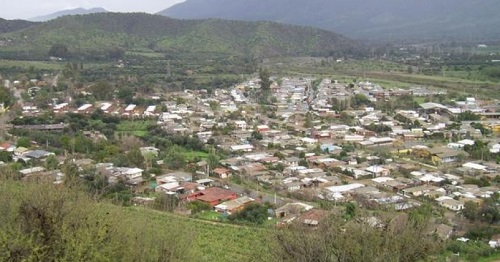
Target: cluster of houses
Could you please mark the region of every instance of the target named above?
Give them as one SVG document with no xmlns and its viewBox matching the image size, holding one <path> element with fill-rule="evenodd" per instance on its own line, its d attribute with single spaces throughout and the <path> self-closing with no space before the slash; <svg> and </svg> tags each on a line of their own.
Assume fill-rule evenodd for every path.
<svg viewBox="0 0 500 262">
<path fill-rule="evenodd" d="M 481 187 L 466 183 L 465 177 L 495 179 L 500 171 L 500 166 L 492 162 L 472 160 L 464 148 L 474 146 L 477 140 L 486 139 L 480 129 L 465 120 L 453 129 L 453 118 L 464 112 L 472 112 L 482 118 L 478 123 L 495 132 L 500 131 L 500 107 L 498 103 L 480 101 L 471 97 L 463 101 L 455 101 L 452 106 L 431 102 L 421 103 L 419 107 L 411 110 L 396 110 L 391 115 L 371 107 L 349 108 L 350 98 L 362 93 L 371 102 L 386 101 L 392 97 L 409 95 L 431 98 L 444 92 L 417 87 L 406 90 L 386 90 L 371 82 L 361 82 L 351 87 L 330 79 L 324 79 L 313 86 L 314 78 L 283 78 L 271 85 L 272 105 L 263 109 L 255 100 L 260 88 L 258 79 L 253 79 L 226 90 L 215 90 L 211 95 L 206 90 L 175 92 L 166 95 L 166 99 L 150 106 L 124 105 L 117 101 L 105 101 L 73 107 L 68 103 L 55 103 L 51 109 L 56 113 L 76 112 L 88 115 L 98 109 L 104 113 L 123 117 L 155 118 L 158 125 L 171 132 L 196 136 L 203 142 L 212 144 L 229 155 L 217 166 L 200 168 L 203 174 L 209 173 L 210 177 L 193 180 L 193 174 L 182 172 L 171 172 L 165 175 L 157 175 L 155 190 L 189 201 L 197 200 L 208 203 L 219 212 L 229 214 L 237 211 L 249 203 L 260 200 L 223 188 L 213 186 L 214 180 L 227 179 L 233 176 L 248 178 L 279 193 L 287 195 L 304 192 L 313 197 L 338 202 L 355 200 L 363 204 L 401 211 L 419 206 L 423 197 L 452 211 L 462 211 L 465 202 L 470 201 L 479 204 L 500 190 L 497 186 Z M 139 186 L 144 184 L 142 169 L 131 167 L 115 167 L 109 163 L 91 163 L 112 182 L 124 179 L 129 186 Z M 289 203 L 274 212 L 285 221 L 299 219 L 306 224 L 315 225 L 323 214 L 309 205 L 298 203 Z M 51 153 L 40 150 L 25 152 L 8 147 L 4 150 L 15 150 L 17 159 L 42 159 Z M 490 154 L 500 154 L 500 141 L 490 136 L 488 147 Z M 342 112 L 335 111 L 331 102 L 332 97 L 346 102 L 348 109 Z M 56 125 L 26 126 L 21 128 L 47 130 L 63 130 L 64 124 Z M 26 104 L 23 109 L 26 114 L 37 113 L 38 109 Z M 342 123 L 341 114 L 347 114 L 351 123 Z M 440 171 L 440 167 L 447 167 L 447 172 Z M 46 170 L 36 169 L 32 172 L 42 172 Z M 152 148 L 141 151 L 149 152 Z"/>
</svg>

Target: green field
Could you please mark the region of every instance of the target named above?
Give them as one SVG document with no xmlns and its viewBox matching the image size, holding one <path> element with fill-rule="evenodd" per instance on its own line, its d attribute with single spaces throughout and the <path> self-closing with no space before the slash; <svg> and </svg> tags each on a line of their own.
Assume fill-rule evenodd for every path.
<svg viewBox="0 0 500 262">
<path fill-rule="evenodd" d="M 208 155 L 208 153 L 200 151 L 183 151 L 182 154 L 188 162 L 191 162 L 195 160 L 196 159 L 206 159 Z"/>
<path fill-rule="evenodd" d="M 0 60 L 0 68 L 7 68 L 18 67 L 23 68 L 28 70 L 28 69 L 32 68 L 36 70 L 60 70 L 64 68 L 65 64 L 63 63 L 52 62 L 46 61 L 30 61 L 10 60 Z"/>
<path fill-rule="evenodd" d="M 219 221 L 221 218 L 221 214 L 215 211 L 208 211 L 206 212 L 201 212 L 198 214 L 196 214 L 196 217 L 200 219 L 211 221 Z"/>
<path fill-rule="evenodd" d="M 130 135 L 134 136 L 143 137 L 147 136 L 148 132 L 148 128 L 156 124 L 154 121 L 148 120 L 124 120 L 126 121 L 121 121 L 117 126 L 117 130 L 114 135 Z"/>
<path fill-rule="evenodd" d="M 472 71 L 470 77 L 466 71 L 445 71 L 440 75 L 410 74 L 407 72 L 404 65 L 394 63 L 386 61 L 349 61 L 324 65 L 320 65 L 323 59 L 317 58 L 279 58 L 266 61 L 263 65 L 274 69 L 278 75 L 306 77 L 308 76 L 321 77 L 326 77 L 338 80 L 345 83 L 356 82 L 367 80 L 380 85 L 384 88 L 406 88 L 417 85 L 425 86 L 429 88 L 437 88 L 460 93 L 473 93 L 486 98 L 495 98 L 500 99 L 500 93 L 497 92 L 498 86 L 497 82 L 487 80 L 479 71 Z"/>
<path fill-rule="evenodd" d="M 128 51 L 127 50 L 126 55 L 131 56 L 141 56 L 151 58 L 164 58 L 165 56 L 165 54 L 156 52 L 150 52 L 132 51 Z"/>
<path fill-rule="evenodd" d="M 483 258 L 481 258 L 477 261 L 482 262 L 496 262 L 500 261 L 500 254 L 495 254 L 489 257 Z"/>
</svg>

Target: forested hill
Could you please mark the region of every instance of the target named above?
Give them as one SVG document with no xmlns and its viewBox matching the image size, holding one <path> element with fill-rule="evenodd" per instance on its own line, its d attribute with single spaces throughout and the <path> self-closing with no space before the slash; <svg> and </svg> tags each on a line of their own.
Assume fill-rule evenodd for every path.
<svg viewBox="0 0 500 262">
<path fill-rule="evenodd" d="M 38 23 L 22 20 L 7 20 L 0 18 L 0 33 L 4 33 L 11 32 L 23 29 L 34 25 Z"/>
<path fill-rule="evenodd" d="M 358 43 L 333 32 L 309 27 L 287 25 L 270 22 L 256 22 L 228 21 L 215 19 L 199 20 L 181 20 L 169 18 L 163 16 L 140 13 L 100 13 L 85 15 L 67 16 L 56 19 L 13 33 L 0 35 L 0 39 L 13 39 L 13 44 L 24 45 L 26 35 L 30 46 L 47 48 L 56 43 L 64 43 L 72 50 L 87 50 L 117 47 L 129 50 L 146 48 L 158 51 L 193 52 L 212 52 L 261 56 L 319 55 L 356 53 L 361 48 Z"/>
<path fill-rule="evenodd" d="M 189 0 L 173 6 L 159 13 L 170 17 L 186 19 L 199 19 L 210 18 L 233 19 L 256 21 L 264 20 L 317 27 L 341 33 L 349 37 L 356 38 L 385 39 L 402 40 L 400 39 L 448 38 L 468 40 L 480 38 L 487 39 L 497 39 L 500 34 L 500 15 L 500 1 L 496 0 L 378 0 L 273 0 L 264 1 L 259 0 Z"/>
<path fill-rule="evenodd" d="M 72 15 L 80 15 L 98 13 L 103 13 L 108 12 L 108 11 L 102 8 L 93 8 L 89 9 L 79 8 L 75 8 L 77 9 L 72 9 L 59 11 L 51 14 L 39 16 L 32 18 L 28 19 L 31 21 L 43 22 L 58 18 L 63 16 Z"/>
</svg>

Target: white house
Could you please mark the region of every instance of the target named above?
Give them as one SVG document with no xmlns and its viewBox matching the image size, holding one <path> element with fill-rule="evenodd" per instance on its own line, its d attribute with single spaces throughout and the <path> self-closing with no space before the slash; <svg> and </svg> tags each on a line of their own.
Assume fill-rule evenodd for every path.
<svg viewBox="0 0 500 262">
<path fill-rule="evenodd" d="M 342 193 L 346 192 L 359 188 L 363 187 L 365 186 L 363 184 L 355 183 L 352 184 L 348 184 L 344 185 L 327 187 L 326 189 L 332 193 Z"/>
<path fill-rule="evenodd" d="M 307 138 L 307 137 L 305 138 L 301 138 L 301 140 L 304 144 L 309 145 L 313 145 L 317 143 L 318 141 L 318 140 L 311 138 Z"/>
<path fill-rule="evenodd" d="M 143 170 L 139 168 L 130 168 L 124 172 L 124 175 L 129 179 L 133 179 L 137 178 L 142 177 Z"/>
<path fill-rule="evenodd" d="M 390 175 L 390 171 L 387 169 L 380 166 L 370 166 L 365 169 L 365 171 L 371 174 L 376 177 L 377 177 L 384 176 L 382 177 L 388 176 Z"/>
<path fill-rule="evenodd" d="M 480 164 L 477 164 L 472 162 L 468 162 L 462 165 L 462 167 L 469 169 L 477 170 L 482 171 L 486 171 L 487 168 L 488 167 Z"/>
<path fill-rule="evenodd" d="M 236 145 L 230 146 L 231 151 L 235 152 L 238 151 L 249 152 L 253 151 L 254 147 L 254 146 L 249 144 L 245 144 L 243 145 Z"/>
<path fill-rule="evenodd" d="M 234 123 L 237 129 L 246 130 L 247 128 L 247 123 L 244 121 L 234 121 Z"/>
<path fill-rule="evenodd" d="M 497 154 L 495 153 L 500 153 L 500 144 L 495 144 L 495 146 L 494 144 L 490 150 L 490 153 Z"/>
<path fill-rule="evenodd" d="M 436 199 L 436 200 L 438 203 L 440 205 L 454 211 L 459 211 L 463 209 L 464 208 L 464 204 L 463 203 L 452 198 L 450 197 L 444 196 Z"/>
<path fill-rule="evenodd" d="M 475 141 L 470 139 L 466 139 L 456 142 L 459 144 L 472 146 L 475 144 Z"/>
</svg>

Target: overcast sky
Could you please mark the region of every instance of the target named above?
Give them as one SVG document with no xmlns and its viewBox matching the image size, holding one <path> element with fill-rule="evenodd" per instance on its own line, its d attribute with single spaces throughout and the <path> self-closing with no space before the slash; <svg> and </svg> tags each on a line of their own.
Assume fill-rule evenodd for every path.
<svg viewBox="0 0 500 262">
<path fill-rule="evenodd" d="M 164 9 L 174 4 L 185 1 L 183 0 L 0 0 L 0 17 L 6 19 L 25 19 L 32 18 L 37 16 L 50 14 L 61 10 L 72 9 L 80 7 L 86 8 L 101 7 L 109 11 L 120 12 L 140 12 L 155 13 Z"/>
</svg>

